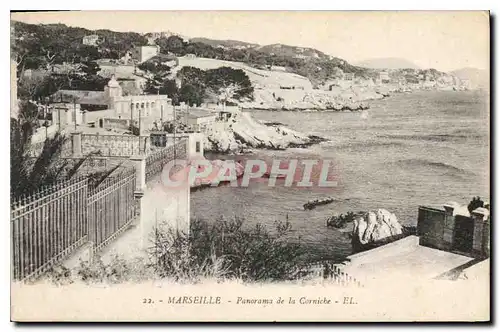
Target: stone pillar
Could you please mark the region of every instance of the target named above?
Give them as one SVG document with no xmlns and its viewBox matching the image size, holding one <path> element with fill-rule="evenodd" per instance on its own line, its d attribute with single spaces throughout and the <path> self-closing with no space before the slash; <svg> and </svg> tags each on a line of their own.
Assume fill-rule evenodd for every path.
<svg viewBox="0 0 500 332">
<path fill-rule="evenodd" d="M 453 242 L 453 238 L 455 225 L 455 219 L 453 213 L 458 204 L 454 202 L 452 202 L 444 204 L 445 215 L 444 220 L 443 243 L 445 247 L 451 247 Z"/>
<path fill-rule="evenodd" d="M 473 240 L 473 252 L 481 256 L 489 254 L 489 226 L 488 222 L 489 212 L 487 209 L 481 207 L 476 209 L 471 213 L 472 219 L 474 223 Z"/>
<path fill-rule="evenodd" d="M 146 156 L 144 155 L 138 155 L 130 157 L 130 159 L 133 163 L 136 171 L 136 192 L 141 193 L 143 193 L 146 187 L 145 175 L 146 171 Z"/>
<path fill-rule="evenodd" d="M 71 132 L 72 138 L 72 153 L 73 157 L 75 157 L 79 158 L 83 156 L 82 151 L 82 132 L 73 132 L 72 134 Z"/>
<path fill-rule="evenodd" d="M 82 113 L 82 124 L 85 125 L 87 124 L 87 111 L 83 110 Z"/>
</svg>

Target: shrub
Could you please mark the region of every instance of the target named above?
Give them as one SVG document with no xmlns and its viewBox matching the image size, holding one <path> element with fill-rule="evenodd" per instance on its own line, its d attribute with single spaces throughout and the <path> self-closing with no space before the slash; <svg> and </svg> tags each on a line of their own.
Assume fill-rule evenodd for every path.
<svg viewBox="0 0 500 332">
<path fill-rule="evenodd" d="M 48 280 L 58 284 L 67 284 L 76 281 L 87 283 L 115 283 L 160 279 L 167 279 L 176 282 L 196 283 L 206 279 L 225 280 L 241 280 L 246 282 L 265 281 L 294 280 L 307 277 L 311 274 L 306 261 L 307 257 L 304 247 L 298 242 L 290 241 L 291 223 L 277 221 L 275 230 L 271 232 L 260 224 L 245 228 L 243 219 L 237 217 L 232 219 L 219 218 L 213 224 L 200 219 L 194 219 L 191 224 L 191 230 L 189 234 L 174 231 L 165 224 L 160 224 L 151 234 L 152 245 L 147 250 L 147 259 L 127 260 L 117 255 L 107 262 L 98 257 L 91 262 L 81 261 L 79 266 L 72 270 L 59 266 L 53 268 L 47 276 Z"/>
<path fill-rule="evenodd" d="M 291 231 L 291 223 L 276 221 L 276 232 L 270 232 L 259 223 L 253 227 L 243 228 L 244 220 L 238 217 L 231 219 L 220 218 L 211 224 L 201 219 L 192 220 L 191 231 L 189 235 L 174 232 L 160 228 L 156 229 L 153 238 L 153 244 L 149 252 L 157 263 L 158 273 L 163 277 L 170 277 L 177 280 L 184 279 L 195 280 L 201 277 L 240 279 L 244 281 L 283 280 L 297 279 L 300 268 L 304 262 L 305 251 L 300 243 L 289 241 L 287 238 Z"/>
<path fill-rule="evenodd" d="M 469 203 L 467 208 L 468 208 L 469 213 L 471 213 L 476 209 L 480 207 L 484 207 L 484 200 L 483 202 L 479 196 L 477 197 L 473 197 L 473 198 Z"/>
</svg>

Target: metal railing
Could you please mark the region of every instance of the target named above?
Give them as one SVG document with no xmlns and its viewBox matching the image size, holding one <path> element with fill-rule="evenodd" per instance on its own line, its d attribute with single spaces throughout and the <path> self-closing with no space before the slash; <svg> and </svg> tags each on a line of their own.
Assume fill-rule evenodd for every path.
<svg viewBox="0 0 500 332">
<path fill-rule="evenodd" d="M 131 169 L 115 177 L 106 179 L 105 182 L 89 192 L 87 211 L 87 216 L 89 231 L 89 240 L 92 244 L 94 252 L 98 251 L 124 231 L 136 217 L 136 200 L 134 196 L 134 192 L 136 187 L 136 175 L 135 170 Z"/>
<path fill-rule="evenodd" d="M 321 278 L 342 286 L 350 286 L 363 287 L 360 281 L 359 281 L 354 277 L 343 271 L 339 263 L 335 263 L 327 261 L 323 261 L 307 265 L 305 269 L 306 273 L 314 277 Z"/>
<path fill-rule="evenodd" d="M 90 242 L 92 254 L 101 249 L 127 228 L 137 215 L 137 201 L 134 195 L 136 186 L 136 169 L 128 169 L 120 174 L 106 179 L 101 183 L 97 185 L 91 182 L 88 177 L 69 180 L 41 190 L 28 197 L 24 197 L 13 202 L 11 210 L 11 242 L 12 276 L 13 280 L 30 280 L 36 278 L 56 263 L 62 260 L 85 243 Z"/>
<path fill-rule="evenodd" d="M 187 157 L 187 149 L 188 139 L 181 139 L 173 144 L 155 152 L 149 155 L 146 159 L 146 174 L 145 178 L 147 182 L 162 172 L 164 165 L 171 161 L 175 159 L 181 159 L 185 160 Z"/>
<path fill-rule="evenodd" d="M 30 196 L 13 202 L 11 212 L 12 274 L 14 279 L 21 280 L 37 276 L 51 265 L 62 259 L 85 242 L 87 237 L 87 227 L 86 212 L 88 185 L 88 179 L 77 179 L 57 184 L 49 188 L 44 188 Z"/>
</svg>

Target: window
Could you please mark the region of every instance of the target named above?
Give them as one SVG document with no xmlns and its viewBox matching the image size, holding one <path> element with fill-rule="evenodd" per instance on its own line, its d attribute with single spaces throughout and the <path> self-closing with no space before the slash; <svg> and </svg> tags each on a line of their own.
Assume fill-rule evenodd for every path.
<svg viewBox="0 0 500 332">
<path fill-rule="evenodd" d="M 197 141 L 196 144 L 196 152 L 199 153 L 201 149 L 201 146 L 199 141 Z"/>
</svg>

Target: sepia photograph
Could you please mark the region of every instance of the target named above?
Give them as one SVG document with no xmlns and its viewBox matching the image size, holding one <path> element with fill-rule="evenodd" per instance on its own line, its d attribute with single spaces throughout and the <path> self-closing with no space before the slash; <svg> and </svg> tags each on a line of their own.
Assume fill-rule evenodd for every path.
<svg viewBox="0 0 500 332">
<path fill-rule="evenodd" d="M 235 322 L 490 322 L 491 218 L 490 167 L 490 11 L 110 11 L 42 11 L 10 12 L 10 274 L 11 320 L 15 322 Z"/>
</svg>

